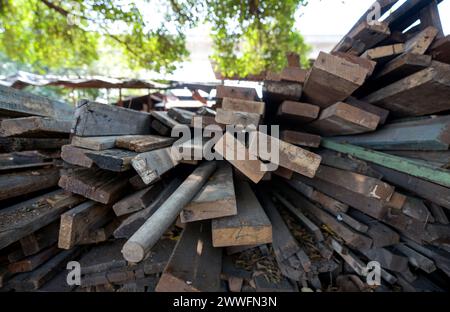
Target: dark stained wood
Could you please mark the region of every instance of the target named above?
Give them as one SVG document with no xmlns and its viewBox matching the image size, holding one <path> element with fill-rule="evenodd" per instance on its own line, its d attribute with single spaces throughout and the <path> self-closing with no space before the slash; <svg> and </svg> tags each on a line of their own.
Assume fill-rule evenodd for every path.
<svg viewBox="0 0 450 312">
<path fill-rule="evenodd" d="M 73 136 L 71 141 L 71 145 L 78 147 L 92 150 L 99 151 L 112 148 L 115 146 L 116 139 L 120 137 L 121 136 L 109 136 L 89 137 L 85 137 Z"/>
<path fill-rule="evenodd" d="M 91 168 L 94 167 L 94 163 L 92 159 L 87 156 L 87 152 L 93 152 L 87 149 L 76 147 L 72 145 L 63 145 L 61 151 L 61 158 L 66 162 L 70 164 L 79 166 L 87 168 Z"/>
<path fill-rule="evenodd" d="M 314 147 L 318 147 L 320 146 L 321 138 L 319 135 L 312 134 L 304 132 L 301 132 L 289 130 L 283 130 L 280 135 L 280 139 L 288 143 L 300 146 Z"/>
<path fill-rule="evenodd" d="M 58 241 L 59 226 L 60 226 L 59 219 L 50 224 L 35 232 L 20 239 L 20 244 L 23 252 L 25 256 L 29 256 L 37 253 L 50 246 L 54 244 Z"/>
<path fill-rule="evenodd" d="M 113 209 L 116 215 L 116 216 L 120 216 L 135 212 L 144 209 L 153 203 L 157 198 L 162 189 L 162 183 L 157 183 L 127 196 L 114 204 Z"/>
<path fill-rule="evenodd" d="M 55 246 L 53 246 L 36 254 L 26 258 L 17 262 L 12 263 L 8 265 L 8 270 L 12 273 L 17 273 L 28 272 L 32 271 L 45 262 L 57 254 L 60 250 Z"/>
<path fill-rule="evenodd" d="M 69 144 L 69 139 L 63 138 L 10 138 L 0 137 L 0 151 L 9 152 L 15 152 L 24 151 L 37 150 L 60 149 L 64 145 Z"/>
<path fill-rule="evenodd" d="M 434 60 L 439 61 L 445 63 L 450 63 L 450 35 L 447 35 L 446 37 L 435 41 L 430 48 L 430 53 L 432 56 Z"/>
<path fill-rule="evenodd" d="M 136 157 L 132 159 L 132 165 L 133 167 L 145 183 L 148 185 L 156 181 L 166 172 L 178 165 L 179 161 L 173 155 L 171 146 L 166 148 L 154 150 L 137 155 Z"/>
<path fill-rule="evenodd" d="M 236 87 L 230 86 L 218 85 L 216 88 L 217 92 L 216 93 L 216 98 L 220 99 L 227 98 L 232 98 L 245 100 L 252 101 L 256 100 L 258 96 L 257 95 L 256 90 L 253 88 Z"/>
<path fill-rule="evenodd" d="M 98 168 L 110 171 L 117 172 L 123 172 L 131 169 L 131 162 L 138 154 L 134 152 L 120 149 L 108 149 L 110 150 L 99 151 L 91 152 L 93 151 L 88 151 L 84 154 L 92 160 Z"/>
<path fill-rule="evenodd" d="M 272 100 L 285 101 L 283 100 L 299 101 L 302 95 L 303 89 L 301 84 L 296 82 L 280 81 L 264 81 L 263 91 L 268 98 Z"/>
<path fill-rule="evenodd" d="M 20 118 L 6 119 L 1 121 L 1 130 L 4 136 L 27 137 L 68 137 L 72 126 L 72 120 L 60 120 L 47 117 L 24 117 Z"/>
</svg>

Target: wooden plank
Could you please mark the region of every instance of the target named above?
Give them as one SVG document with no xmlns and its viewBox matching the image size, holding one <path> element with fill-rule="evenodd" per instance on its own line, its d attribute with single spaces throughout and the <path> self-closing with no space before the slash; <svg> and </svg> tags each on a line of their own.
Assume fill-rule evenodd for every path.
<svg viewBox="0 0 450 312">
<path fill-rule="evenodd" d="M 352 192 L 358 193 L 367 197 L 388 201 L 394 193 L 394 187 L 377 179 L 359 174 L 322 165 L 321 164 L 316 174 L 316 178 L 337 185 L 341 186 Z"/>
<path fill-rule="evenodd" d="M 245 128 L 251 126 L 256 127 L 260 124 L 261 116 L 258 114 L 245 112 L 235 111 L 230 111 L 219 108 L 218 107 L 215 119 L 216 123 L 227 125 L 233 125 L 240 126 Z"/>
<path fill-rule="evenodd" d="M 357 99 L 353 97 L 348 97 L 350 98 L 346 99 L 345 103 L 365 111 L 371 113 L 380 117 L 379 125 L 380 124 L 384 124 L 386 121 L 389 114 L 389 111 L 387 110 L 371 104 Z"/>
<path fill-rule="evenodd" d="M 280 79 L 283 81 L 289 81 L 293 82 L 304 83 L 306 78 L 307 72 L 308 71 L 299 67 L 293 67 L 289 66 L 289 67 L 284 68 L 281 73 Z"/>
<path fill-rule="evenodd" d="M 25 151 L 23 152 L 17 152 L 0 154 L 0 170 L 4 171 L 9 170 L 25 168 L 33 167 L 38 166 L 52 165 L 52 155 L 46 155 L 37 151 Z"/>
<path fill-rule="evenodd" d="M 113 209 L 116 216 L 120 216 L 124 215 L 141 210 L 147 207 L 152 204 L 157 197 L 157 196 L 161 191 L 162 187 L 163 186 L 159 183 L 147 187 L 141 190 L 129 195 L 117 202 L 113 205 Z"/>
<path fill-rule="evenodd" d="M 289 120 L 293 120 L 297 122 L 309 122 L 314 120 L 319 116 L 320 106 L 313 105 L 306 103 L 290 101 L 284 101 L 280 106 L 278 110 L 278 115 Z"/>
<path fill-rule="evenodd" d="M 220 163 L 216 172 L 212 175 L 210 179 L 195 196 L 183 209 L 180 215 L 182 224 L 184 223 L 217 218 L 235 215 L 237 214 L 237 209 L 233 178 L 232 167 L 226 163 Z"/>
<path fill-rule="evenodd" d="M 257 183 L 262 179 L 265 174 L 263 163 L 259 160 L 255 159 L 256 160 L 250 159 L 250 155 L 248 150 L 243 143 L 236 139 L 235 139 L 233 135 L 228 132 L 226 132 L 217 142 L 214 147 L 216 152 L 233 165 L 237 169 L 255 183 Z M 237 152 L 245 154 L 239 159 Z"/>
<path fill-rule="evenodd" d="M 113 148 L 115 145 L 116 139 L 120 137 L 121 136 L 107 136 L 91 137 L 87 137 L 73 136 L 71 141 L 71 145 L 82 148 L 98 151 L 109 149 Z"/>
<path fill-rule="evenodd" d="M 310 177 L 314 177 L 321 161 L 321 157 L 313 153 L 301 148 L 260 132 L 254 132 L 250 134 L 249 153 L 254 156 L 257 156 L 264 160 L 269 161 L 276 165 L 279 165 L 300 174 Z M 278 159 L 272 159 L 272 149 L 278 149 Z M 268 151 L 263 151 L 264 144 L 266 144 Z"/>
<path fill-rule="evenodd" d="M 354 136 L 348 136 L 335 138 L 338 142 L 343 142 L 377 150 L 417 151 L 448 150 L 450 145 L 450 116 L 444 116 L 442 117 L 429 118 L 395 123 L 386 125 L 373 133 Z"/>
<path fill-rule="evenodd" d="M 442 207 L 439 206 L 433 203 L 429 203 L 429 208 L 434 218 L 436 223 L 445 224 L 443 225 L 448 225 L 449 223 L 448 217 L 447 217 L 445 212 Z"/>
<path fill-rule="evenodd" d="M 29 256 L 35 254 L 56 243 L 58 239 L 58 235 L 60 224 L 58 220 L 40 229 L 35 232 L 20 239 L 21 248 L 25 256 Z"/>
<path fill-rule="evenodd" d="M 159 134 L 165 136 L 170 136 L 171 134 L 171 128 L 170 128 L 157 119 L 153 119 L 151 123 L 151 125 L 152 129 L 156 131 Z"/>
<path fill-rule="evenodd" d="M 273 101 L 271 100 L 282 101 L 287 100 L 296 101 L 300 100 L 303 92 L 303 88 L 302 85 L 296 82 L 280 81 L 264 81 L 263 92 L 266 95 L 264 96 L 269 98 L 269 102 Z"/>
<path fill-rule="evenodd" d="M 389 250 L 385 248 L 372 248 L 374 249 L 362 250 L 360 251 L 370 260 L 379 262 L 382 268 L 384 268 L 394 272 L 403 272 L 408 271 L 408 258 L 402 255 L 403 254 L 398 254 Z"/>
<path fill-rule="evenodd" d="M 50 188 L 57 185 L 59 177 L 59 170 L 56 168 L 43 168 L 45 169 L 40 169 L 18 172 L 0 175 L 0 200 L 11 198 L 30 193 Z"/>
<path fill-rule="evenodd" d="M 196 114 L 192 112 L 184 109 L 173 107 L 168 110 L 167 115 L 171 118 L 182 124 L 185 124 L 190 125 L 192 121 L 192 119 L 195 115 Z"/>
<path fill-rule="evenodd" d="M 364 100 L 387 109 L 400 115 L 415 116 L 419 116 L 441 112 L 450 109 L 450 104 L 446 100 L 450 95 L 450 65 L 433 61 L 431 66 L 414 74 L 392 84 L 367 96 Z"/>
<path fill-rule="evenodd" d="M 59 250 L 55 245 L 34 255 L 26 258 L 20 261 L 12 263 L 8 265 L 8 270 L 12 273 L 19 273 L 32 271 L 45 262 L 57 254 Z"/>
<path fill-rule="evenodd" d="M 408 40 L 405 44 L 405 53 L 409 53 L 421 55 L 425 54 L 428 49 L 434 40 L 437 34 L 438 34 L 438 30 L 434 27 L 428 26 L 412 38 Z"/>
<path fill-rule="evenodd" d="M 264 115 L 265 109 L 265 103 L 263 102 L 251 101 L 233 98 L 223 98 L 222 105 L 222 109 L 226 110 L 227 111 L 235 111 L 251 113 L 255 114 Z"/>
<path fill-rule="evenodd" d="M 216 88 L 216 98 L 221 99 L 228 98 L 232 98 L 244 100 L 252 101 L 256 100 L 258 96 L 257 95 L 256 91 L 254 88 L 250 88 L 240 87 L 230 86 L 218 85 Z"/>
<path fill-rule="evenodd" d="M 380 117 L 376 115 L 363 110 L 343 102 L 339 102 L 330 106 L 322 111 L 318 120 L 311 123 L 308 126 L 321 134 L 325 136 L 345 135 L 352 134 L 357 134 L 376 130 L 380 120 Z"/>
<path fill-rule="evenodd" d="M 443 168 L 448 168 L 450 164 L 450 151 L 447 150 L 443 151 L 410 151 L 397 150 L 393 151 L 388 151 L 387 153 L 402 157 L 414 159 L 418 160 L 427 161 Z"/>
<path fill-rule="evenodd" d="M 354 145 L 337 143 L 331 140 L 325 139 L 321 141 L 323 147 L 334 150 L 338 152 L 345 153 L 366 161 L 386 167 L 401 172 L 406 173 L 412 176 L 427 180 L 431 182 L 439 184 L 448 187 L 450 186 L 450 173 L 445 170 L 440 169 L 436 169 L 418 164 L 416 162 L 412 162 L 400 157 L 379 152 L 368 150 Z"/>
<path fill-rule="evenodd" d="M 236 181 L 236 198 L 238 215 L 212 220 L 212 238 L 214 247 L 236 246 L 243 245 L 255 245 L 268 243 L 272 243 L 272 228 L 271 223 L 247 182 Z"/>
<path fill-rule="evenodd" d="M 64 145 L 69 143 L 69 139 L 63 138 L 8 138 L 0 137 L 0 150 L 6 152 L 37 150 L 60 149 Z"/>
<path fill-rule="evenodd" d="M 104 242 L 106 242 L 112 235 L 119 225 L 119 224 L 118 220 L 114 219 L 113 220 L 102 227 L 96 229 L 92 229 L 85 233 L 81 239 L 77 244 L 80 245 L 85 245 L 98 244 Z"/>
<path fill-rule="evenodd" d="M 432 56 L 434 60 L 445 63 L 450 63 L 450 35 L 447 35 L 446 37 L 435 41 L 430 48 L 429 52 Z"/>
<path fill-rule="evenodd" d="M 365 68 L 368 70 L 368 76 L 372 75 L 376 67 L 377 63 L 371 60 L 348 53 L 338 52 L 333 52 L 330 54 L 337 56 L 346 60 L 350 62 Z"/>
<path fill-rule="evenodd" d="M 371 49 L 366 50 L 361 56 L 361 57 L 369 59 L 375 61 L 379 64 L 382 64 L 393 59 L 396 56 L 405 52 L 405 44 L 403 43 L 397 43 L 395 44 L 387 45 L 383 46 L 379 46 Z"/>
<path fill-rule="evenodd" d="M 171 292 L 175 291 L 180 292 L 215 292 L 220 290 L 220 275 L 222 268 L 222 250 L 219 248 L 214 248 L 211 239 L 211 230 L 209 222 L 195 222 L 187 225 L 180 238 L 160 279 L 156 288 L 156 292 Z M 190 262 L 185 260 L 190 258 Z"/>
<path fill-rule="evenodd" d="M 172 153 L 172 147 L 166 147 L 168 148 L 159 149 L 147 152 L 140 154 L 133 158 L 131 163 L 133 167 L 142 179 L 147 185 L 159 180 L 162 175 L 171 169 L 178 165 L 179 161 L 175 159 L 174 155 Z"/>
<path fill-rule="evenodd" d="M 150 132 L 151 115 L 146 113 L 120 107 L 92 102 L 86 101 L 82 101 L 76 109 L 76 120 L 73 132 L 76 136 L 94 136 L 149 134 Z"/>
<path fill-rule="evenodd" d="M 66 162 L 70 164 L 80 166 L 86 168 L 90 168 L 94 167 L 94 161 L 86 155 L 90 150 L 73 146 L 74 145 L 64 145 L 61 150 L 61 158 Z"/>
<path fill-rule="evenodd" d="M 300 146 L 314 147 L 316 148 L 320 146 L 321 138 L 320 136 L 304 132 L 295 131 L 289 130 L 283 130 L 281 133 L 280 138 L 281 140 L 286 142 L 292 144 Z"/>
<path fill-rule="evenodd" d="M 123 172 L 131 169 L 131 162 L 138 154 L 134 152 L 120 149 L 108 149 L 110 150 L 96 151 L 88 151 L 84 154 L 92 160 L 98 168 L 110 171 L 117 172 Z"/>
<path fill-rule="evenodd" d="M 406 201 L 402 209 L 402 213 L 406 215 L 419 221 L 421 221 L 425 223 L 428 222 L 434 223 L 434 221 L 435 221 L 433 216 L 428 209 L 423 200 L 409 196 L 408 195 Z"/>
<path fill-rule="evenodd" d="M 368 74 L 368 70 L 363 67 L 336 56 L 321 52 L 314 64 L 306 80 L 304 87 L 304 97 L 307 102 L 318 105 L 322 108 L 326 108 L 331 105 L 344 100 L 363 84 Z"/>
<path fill-rule="evenodd" d="M 60 120 L 47 117 L 23 117 L 19 118 L 5 119 L 1 121 L 1 130 L 4 136 L 29 137 L 66 137 L 69 135 L 72 125 L 72 120 Z"/>
<path fill-rule="evenodd" d="M 171 145 L 174 141 L 174 139 L 160 136 L 152 135 L 147 135 L 145 136 L 122 136 L 117 138 L 115 142 L 116 147 L 130 150 L 136 152 L 141 153 L 157 149 L 164 148 Z"/>
<path fill-rule="evenodd" d="M 409 263 L 415 267 L 419 268 L 426 272 L 427 273 L 431 273 L 435 271 L 436 267 L 433 261 L 413 249 L 407 245 L 402 243 L 399 244 L 394 246 L 395 249 L 399 251 L 403 254 L 408 257 Z"/>
<path fill-rule="evenodd" d="M 12 88 L 3 86 L 0 86 L 0 113 L 9 116 L 29 116 L 33 115 L 64 119 L 71 119 L 73 115 L 73 109 L 65 103 L 37 95 Z"/>
<path fill-rule="evenodd" d="M 433 0 L 429 5 L 428 5 L 420 11 L 420 24 L 424 28 L 429 26 L 433 26 L 437 31 L 436 39 L 440 39 L 444 37 L 444 34 L 441 21 L 440 14 L 439 16 L 438 2 Z"/>
<path fill-rule="evenodd" d="M 185 205 L 189 202 L 207 181 L 216 168 L 216 162 L 205 162 L 193 171 L 177 189 L 164 203 L 138 230 L 126 243 L 122 250 L 125 260 L 135 263 L 141 262 L 159 239 L 175 220 Z"/>
<path fill-rule="evenodd" d="M 61 215 L 61 220 L 58 243 L 58 247 L 66 250 L 73 248 L 81 239 L 86 232 L 105 218 L 111 211 L 111 207 L 91 201 L 88 201 L 75 207 Z"/>
<path fill-rule="evenodd" d="M 373 47 L 387 38 L 388 38 L 391 33 L 388 26 L 386 22 L 373 21 L 370 24 L 367 20 L 363 22 L 350 31 L 348 35 L 352 40 L 354 42 L 348 51 L 345 52 L 352 53 L 356 55 L 359 55 L 365 51 L 365 50 Z M 360 45 L 357 44 L 360 43 Z"/>
<path fill-rule="evenodd" d="M 98 169 L 81 169 L 70 173 L 63 174 L 60 179 L 58 185 L 62 188 L 66 190 L 104 204 L 109 204 L 114 202 L 120 198 L 124 193 L 128 185 L 128 172 L 122 175 Z"/>
</svg>

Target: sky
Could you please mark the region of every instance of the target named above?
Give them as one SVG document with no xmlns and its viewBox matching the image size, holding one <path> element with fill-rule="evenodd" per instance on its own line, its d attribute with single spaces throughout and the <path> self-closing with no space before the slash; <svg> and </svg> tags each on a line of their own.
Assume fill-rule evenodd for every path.
<svg viewBox="0 0 450 312">
<path fill-rule="evenodd" d="M 304 36 L 306 41 L 314 47 L 310 57 L 315 58 L 320 50 L 328 51 L 345 35 L 361 16 L 374 2 L 374 0 L 310 0 L 308 6 L 300 8 L 296 21 L 296 26 Z M 215 80 L 213 72 L 209 62 L 208 56 L 211 52 L 211 43 L 208 36 L 208 28 L 204 26 L 197 29 L 191 30 L 188 34 L 188 48 L 191 53 L 191 58 L 189 62 L 184 63 L 182 68 L 176 71 L 172 78 L 176 80 L 203 82 Z M 450 0 L 445 0 L 438 5 L 440 13 L 444 31 L 446 35 L 450 33 Z M 397 5 L 403 4 L 406 0 L 401 0 Z"/>
</svg>

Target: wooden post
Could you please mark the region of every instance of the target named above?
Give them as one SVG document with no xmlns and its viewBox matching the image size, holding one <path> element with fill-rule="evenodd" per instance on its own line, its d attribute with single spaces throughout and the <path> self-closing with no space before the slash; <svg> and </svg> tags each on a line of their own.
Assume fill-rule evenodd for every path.
<svg viewBox="0 0 450 312">
<path fill-rule="evenodd" d="M 127 242 L 123 247 L 122 252 L 126 260 L 134 263 L 142 261 L 146 255 L 167 229 L 175 220 L 178 215 L 183 208 L 195 195 L 201 188 L 216 168 L 216 162 L 207 162 L 198 167 L 163 204 L 139 229 Z"/>
</svg>

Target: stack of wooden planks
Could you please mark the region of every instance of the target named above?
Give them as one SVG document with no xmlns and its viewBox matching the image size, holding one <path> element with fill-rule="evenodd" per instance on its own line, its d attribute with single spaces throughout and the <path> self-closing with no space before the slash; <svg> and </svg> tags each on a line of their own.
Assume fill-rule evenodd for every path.
<svg viewBox="0 0 450 312">
<path fill-rule="evenodd" d="M 368 22 L 365 14 L 330 53 L 321 52 L 309 69 L 301 68 L 299 57 L 294 53 L 287 54 L 288 66 L 279 73 L 268 72 L 260 96 L 256 89 L 223 85 L 217 86 L 216 105 L 195 110 L 176 108 L 148 113 L 82 100 L 73 111 L 65 104 L 0 86 L 0 159 L 0 289 L 7 291 L 87 291 L 111 292 L 176 291 L 187 292 L 210 291 L 250 292 L 367 291 L 445 291 L 449 289 L 450 265 L 450 115 L 450 39 L 444 36 L 435 0 L 410 0 L 392 10 L 396 0 L 379 1 L 381 13 L 390 12 L 384 20 Z M 78 284 L 74 268 L 80 267 Z"/>
</svg>

